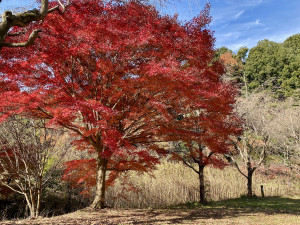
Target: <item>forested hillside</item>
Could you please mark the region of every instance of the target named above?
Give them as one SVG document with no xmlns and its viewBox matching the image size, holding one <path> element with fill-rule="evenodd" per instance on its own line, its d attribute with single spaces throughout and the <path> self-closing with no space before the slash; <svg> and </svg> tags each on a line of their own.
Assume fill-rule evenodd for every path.
<svg viewBox="0 0 300 225">
<path fill-rule="evenodd" d="M 299 99 L 300 77 L 300 33 L 287 38 L 283 43 L 277 43 L 266 39 L 258 42 L 256 46 L 250 49 L 243 47 L 238 50 L 236 54 L 225 47 L 219 48 L 218 53 L 222 59 L 223 58 L 228 68 L 228 73 L 232 75 L 236 79 L 243 85 L 244 91 L 247 89 L 251 92 L 259 92 L 265 90 L 270 91 L 277 99 L 284 99 L 290 97 L 297 99 Z"/>
</svg>

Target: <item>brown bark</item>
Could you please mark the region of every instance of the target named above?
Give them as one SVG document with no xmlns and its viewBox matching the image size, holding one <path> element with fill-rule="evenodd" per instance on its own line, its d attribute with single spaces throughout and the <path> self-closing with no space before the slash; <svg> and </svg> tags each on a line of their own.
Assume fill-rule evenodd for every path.
<svg viewBox="0 0 300 225">
<path fill-rule="evenodd" d="M 101 209 L 105 208 L 105 194 L 106 188 L 105 184 L 107 167 L 107 160 L 103 158 L 99 155 L 99 157 L 97 161 L 97 173 L 96 190 L 94 199 L 92 205 L 91 203 L 91 208 L 96 209 Z"/>
<path fill-rule="evenodd" d="M 199 177 L 200 187 L 199 185 L 200 189 L 200 203 L 203 204 L 206 202 L 205 195 L 205 188 L 204 171 L 205 165 L 200 165 L 199 163 Z"/>
<path fill-rule="evenodd" d="M 23 34 L 27 32 L 9 33 L 10 29 L 15 26 L 20 27 L 26 27 L 31 23 L 35 21 L 39 21 L 44 19 L 47 15 L 47 14 L 57 10 L 59 10 L 60 5 L 63 10 L 60 12 L 64 12 L 66 7 L 69 5 L 70 1 L 67 1 L 66 5 L 62 4 L 60 0 L 58 0 L 59 6 L 56 6 L 50 9 L 48 7 L 49 3 L 48 0 L 41 0 L 41 6 L 40 10 L 36 9 L 25 11 L 20 13 L 14 14 L 10 11 L 5 11 L 2 16 L 2 20 L 0 24 L 0 52 L 3 47 L 26 47 L 30 45 L 34 44 L 35 39 L 39 37 L 38 33 L 42 31 L 39 29 L 32 31 L 27 41 L 22 43 L 8 43 L 5 41 L 7 36 L 17 36 Z"/>
<path fill-rule="evenodd" d="M 247 179 L 247 189 L 248 191 L 247 196 L 251 197 L 253 195 L 252 188 L 252 174 L 248 176 Z"/>
<path fill-rule="evenodd" d="M 25 195 L 24 193 L 26 201 L 29 208 L 30 216 L 32 218 L 37 218 L 39 215 L 40 202 L 41 196 L 41 190 L 37 190 L 39 191 L 35 194 L 29 197 L 26 193 Z"/>
<path fill-rule="evenodd" d="M 250 167 L 252 166 L 248 164 L 247 171 L 248 169 L 247 180 L 247 195 L 248 197 L 252 197 L 253 196 L 252 185 L 252 178 L 254 170 L 254 169 Z"/>
</svg>

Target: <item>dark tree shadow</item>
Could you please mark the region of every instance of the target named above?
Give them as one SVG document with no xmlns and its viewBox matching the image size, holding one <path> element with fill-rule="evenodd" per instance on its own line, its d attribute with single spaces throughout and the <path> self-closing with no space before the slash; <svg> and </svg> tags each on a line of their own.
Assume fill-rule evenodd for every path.
<svg viewBox="0 0 300 225">
<path fill-rule="evenodd" d="M 188 223 L 195 224 L 204 223 L 209 220 L 218 223 L 219 220 L 224 219 L 229 221 L 239 217 L 241 218 L 251 216 L 256 213 L 262 213 L 266 215 L 300 215 L 300 200 L 280 197 L 265 197 L 267 198 L 254 197 L 250 198 L 246 197 L 242 197 L 237 199 L 229 199 L 216 202 L 212 202 L 205 205 L 202 205 L 198 203 L 190 203 L 178 205 L 162 209 L 115 209 L 93 210 L 89 208 L 77 211 L 77 212 L 57 217 L 48 218 L 32 221 L 19 221 L 23 224 L 78 224 L 82 225 L 99 224 L 180 224 L 184 224 Z M 4 224 L 15 224 L 13 220 Z"/>
</svg>

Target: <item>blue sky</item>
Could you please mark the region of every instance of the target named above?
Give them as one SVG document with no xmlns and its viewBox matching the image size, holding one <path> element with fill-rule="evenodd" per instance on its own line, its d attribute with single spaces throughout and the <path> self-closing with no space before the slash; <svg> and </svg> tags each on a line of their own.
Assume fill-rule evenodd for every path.
<svg viewBox="0 0 300 225">
<path fill-rule="evenodd" d="M 287 37 L 300 32 L 300 0 L 210 0 L 211 6 L 211 14 L 213 18 L 210 28 L 215 31 L 216 43 L 216 47 L 225 46 L 235 51 L 242 46 L 246 46 L 250 48 L 256 45 L 259 40 L 267 39 L 278 42 L 283 42 Z M 178 12 L 180 20 L 188 20 L 199 13 L 207 1 L 203 0 L 175 0 L 172 6 L 162 10 L 168 13 L 174 11 Z"/>
<path fill-rule="evenodd" d="M 216 47 L 225 46 L 235 51 L 242 46 L 246 46 L 250 48 L 256 45 L 259 40 L 267 39 L 278 42 L 283 42 L 287 37 L 300 32 L 300 0 L 210 0 L 212 8 L 211 11 L 213 18 L 210 28 L 215 31 L 216 43 Z M 170 14 L 178 13 L 181 20 L 189 20 L 200 12 L 203 8 L 207 0 L 168 0 L 164 7 L 159 7 L 160 11 Z M 18 6 L 18 10 L 25 8 L 29 9 L 34 6 L 35 0 L 3 0 L 0 4 L 0 11 L 2 12 L 7 9 L 12 10 Z"/>
</svg>

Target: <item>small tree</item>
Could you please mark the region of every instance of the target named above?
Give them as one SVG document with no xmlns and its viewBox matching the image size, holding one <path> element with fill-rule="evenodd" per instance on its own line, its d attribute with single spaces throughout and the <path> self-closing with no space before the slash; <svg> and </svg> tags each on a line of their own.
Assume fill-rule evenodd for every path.
<svg viewBox="0 0 300 225">
<path fill-rule="evenodd" d="M 229 143 L 230 137 L 236 136 L 240 133 L 239 124 L 238 120 L 235 114 L 229 108 L 227 113 L 226 113 L 221 117 L 217 118 L 215 116 L 216 122 L 214 129 L 207 129 L 207 127 L 201 126 L 201 122 L 198 123 L 198 127 L 192 131 L 196 134 L 197 138 L 193 137 L 195 139 L 188 141 L 184 142 L 180 142 L 176 144 L 174 149 L 171 153 L 174 159 L 178 160 L 198 174 L 199 178 L 199 190 L 200 196 L 199 201 L 202 205 L 206 202 L 205 187 L 205 175 L 204 170 L 206 166 L 211 165 L 218 168 L 222 169 L 227 164 L 224 159 L 223 155 L 230 152 L 231 143 Z M 190 117 L 191 121 L 194 118 Z M 232 99 L 234 96 L 232 94 Z"/>
<path fill-rule="evenodd" d="M 35 120 L 24 118 L 13 117 L 0 125 L 0 184 L 19 194 L 23 195 L 25 198 L 30 211 L 30 217 L 37 217 L 39 214 L 42 192 L 45 187 L 45 185 L 50 178 L 54 170 L 59 163 L 66 151 L 65 147 L 58 144 L 59 137 L 62 133 L 49 128 L 45 128 L 45 120 Z M 54 158 L 55 163 L 49 164 L 49 160 L 53 161 Z"/>
<path fill-rule="evenodd" d="M 234 145 L 236 152 L 240 158 L 246 169 L 246 173 L 241 169 L 239 164 L 237 160 L 235 159 L 235 155 L 230 155 L 230 159 L 236 167 L 241 174 L 247 179 L 247 196 L 253 196 L 252 184 L 253 176 L 254 171 L 260 166 L 265 159 L 266 155 L 267 138 L 260 139 L 262 138 L 253 130 L 254 129 L 249 127 L 244 133 L 241 137 L 234 141 Z"/>
<path fill-rule="evenodd" d="M 269 146 L 269 134 L 267 130 L 271 120 L 272 114 L 269 107 L 265 104 L 265 100 L 262 94 L 253 94 L 244 99 L 240 99 L 237 104 L 237 110 L 240 117 L 244 120 L 243 129 L 243 133 L 240 137 L 231 139 L 234 146 L 234 149 L 228 156 L 229 161 L 233 163 L 241 174 L 247 179 L 247 196 L 253 196 L 252 184 L 253 174 L 256 169 L 263 163 L 266 158 L 267 151 Z"/>
<path fill-rule="evenodd" d="M 177 116 L 178 124 L 181 121 L 188 121 L 188 125 L 181 128 L 183 129 L 191 135 L 181 137 L 181 141 L 176 143 L 171 153 L 174 159 L 178 160 L 198 174 L 199 178 L 199 189 L 200 197 L 199 201 L 202 205 L 206 202 L 205 189 L 205 176 L 204 169 L 208 164 L 221 169 L 227 164 L 224 159 L 224 155 L 230 152 L 232 145 L 229 141 L 232 137 L 235 137 L 241 133 L 240 124 L 239 119 L 234 111 L 234 106 L 236 94 L 236 90 L 232 83 L 222 80 L 222 73 L 218 73 L 219 77 L 217 81 L 221 88 L 218 91 L 218 93 L 210 104 L 212 110 L 208 110 L 203 108 L 195 110 L 192 108 L 185 107 L 185 115 Z"/>
<path fill-rule="evenodd" d="M 199 178 L 199 201 L 201 204 L 205 204 L 207 200 L 206 195 L 205 175 L 204 170 L 207 165 L 215 164 L 222 168 L 223 164 L 219 162 L 223 162 L 218 160 L 217 154 L 214 155 L 214 152 L 210 151 L 209 150 L 208 148 L 200 144 L 193 143 L 189 143 L 186 147 L 186 144 L 180 142 L 175 145 L 174 151 L 173 149 L 172 151 L 173 159 L 178 160 L 197 174 Z"/>
</svg>

